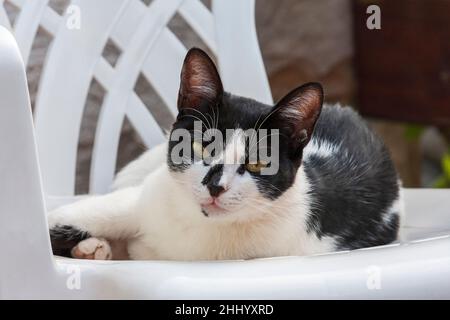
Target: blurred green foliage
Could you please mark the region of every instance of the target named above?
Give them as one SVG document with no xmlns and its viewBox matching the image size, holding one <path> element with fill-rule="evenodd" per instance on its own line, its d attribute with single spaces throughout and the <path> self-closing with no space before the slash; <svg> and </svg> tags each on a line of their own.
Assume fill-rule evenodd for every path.
<svg viewBox="0 0 450 320">
<path fill-rule="evenodd" d="M 407 124 L 405 130 L 405 135 L 406 139 L 410 141 L 414 141 L 418 140 L 424 131 L 425 130 L 425 126 L 414 124 Z"/>
<path fill-rule="evenodd" d="M 450 149 L 444 156 L 441 161 L 442 165 L 442 169 L 443 173 L 441 177 L 439 177 L 433 185 L 434 188 L 450 188 Z M 426 127 L 422 125 L 414 124 L 407 124 L 405 128 L 405 138 L 409 141 L 416 141 L 420 138 Z"/>
<path fill-rule="evenodd" d="M 443 156 L 442 163 L 443 175 L 435 182 L 434 187 L 439 188 L 450 188 L 450 149 L 444 157 Z"/>
</svg>

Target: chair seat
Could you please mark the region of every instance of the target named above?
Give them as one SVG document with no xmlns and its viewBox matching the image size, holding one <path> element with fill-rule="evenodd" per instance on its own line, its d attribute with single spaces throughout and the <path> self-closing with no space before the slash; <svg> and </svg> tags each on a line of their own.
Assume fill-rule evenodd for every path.
<svg viewBox="0 0 450 320">
<path fill-rule="evenodd" d="M 58 273 L 67 278 L 68 271 L 79 270 L 81 282 L 81 296 L 89 297 L 95 291 L 95 298 L 118 299 L 247 299 L 322 299 L 349 298 L 366 299 L 450 298 L 450 284 L 441 281 L 450 277 L 450 223 L 444 202 L 448 204 L 450 200 L 445 190 L 411 190 L 405 189 L 407 214 L 401 229 L 401 242 L 388 245 L 355 250 L 300 257 L 281 257 L 240 261 L 211 261 L 189 262 L 165 261 L 103 261 L 83 260 L 55 257 Z M 47 206 L 55 206 L 77 200 L 81 197 L 52 198 Z M 370 280 L 375 277 L 374 288 Z M 381 288 L 377 287 L 378 275 Z"/>
<path fill-rule="evenodd" d="M 365 249 L 304 257 L 284 257 L 243 261 L 185 262 L 157 261 L 96 261 L 56 258 L 57 270 L 66 278 L 69 270 L 79 270 L 81 295 L 89 299 L 94 291 L 95 298 L 116 299 L 289 299 L 316 299 L 355 298 L 359 299 L 430 298 L 450 298 L 450 284 L 441 280 L 450 278 L 450 236 L 441 238 L 403 244 L 396 244 Z M 375 285 L 379 281 L 379 288 L 370 284 L 371 277 L 375 277 Z"/>
</svg>

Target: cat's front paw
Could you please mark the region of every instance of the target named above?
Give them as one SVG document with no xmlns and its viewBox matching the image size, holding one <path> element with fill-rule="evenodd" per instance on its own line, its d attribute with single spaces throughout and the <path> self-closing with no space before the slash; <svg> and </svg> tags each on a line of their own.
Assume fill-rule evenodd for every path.
<svg viewBox="0 0 450 320">
<path fill-rule="evenodd" d="M 93 237 L 80 241 L 71 251 L 72 258 L 82 259 L 103 260 L 112 260 L 112 252 L 111 247 L 107 240 Z"/>
</svg>

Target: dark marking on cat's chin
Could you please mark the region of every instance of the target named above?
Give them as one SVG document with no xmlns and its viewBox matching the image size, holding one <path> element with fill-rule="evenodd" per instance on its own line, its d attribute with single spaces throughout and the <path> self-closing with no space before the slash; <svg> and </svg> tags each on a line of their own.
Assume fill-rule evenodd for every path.
<svg viewBox="0 0 450 320">
<path fill-rule="evenodd" d="M 209 217 L 209 214 L 203 209 L 201 210 L 203 214 L 205 217 Z"/>
<path fill-rule="evenodd" d="M 53 254 L 66 257 L 71 257 L 71 252 L 72 248 L 76 246 L 80 242 L 92 236 L 86 231 L 81 230 L 75 227 L 68 225 L 57 225 L 49 230 Z"/>
</svg>

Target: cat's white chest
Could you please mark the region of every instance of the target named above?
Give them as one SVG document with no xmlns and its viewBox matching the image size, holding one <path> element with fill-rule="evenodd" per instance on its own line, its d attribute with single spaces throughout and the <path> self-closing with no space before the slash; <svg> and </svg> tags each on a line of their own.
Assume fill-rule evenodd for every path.
<svg viewBox="0 0 450 320">
<path fill-rule="evenodd" d="M 132 259 L 193 260 L 220 260 L 237 259 L 260 258 L 284 255 L 301 255 L 325 252 L 331 250 L 332 241 L 323 238 L 319 240 L 314 235 L 310 235 L 293 220 L 291 225 L 287 224 L 270 225 L 257 227 L 241 226 L 226 227 L 214 226 L 208 223 L 191 226 L 170 225 L 165 223 L 155 223 L 151 226 L 146 226 L 146 233 L 137 239 L 130 243 L 129 250 Z"/>
<path fill-rule="evenodd" d="M 304 202 L 291 208 L 292 212 L 265 216 L 258 220 L 245 223 L 224 223 L 214 218 L 204 216 L 190 194 L 185 191 L 180 190 L 164 169 L 159 169 L 147 178 L 141 197 L 140 211 L 140 235 L 129 243 L 129 251 L 131 259 L 196 260 L 240 259 L 286 255 L 301 255 L 324 252 L 331 250 L 332 246 L 330 239 L 319 239 L 313 234 L 307 233 L 305 223 L 305 213 L 307 209 Z M 287 208 L 281 201 L 278 205 Z M 286 198 L 293 197 L 287 193 Z"/>
<path fill-rule="evenodd" d="M 130 244 L 130 252 L 133 259 L 203 260 L 216 260 L 241 259 L 271 256 L 273 252 L 285 252 L 286 255 L 293 254 L 294 243 L 298 243 L 298 238 L 290 242 L 288 238 L 276 236 L 276 230 L 258 230 L 243 226 L 222 226 L 208 222 L 181 226 L 179 222 L 175 225 L 166 222 L 155 223 L 151 226 L 145 226 L 147 232 Z"/>
</svg>

